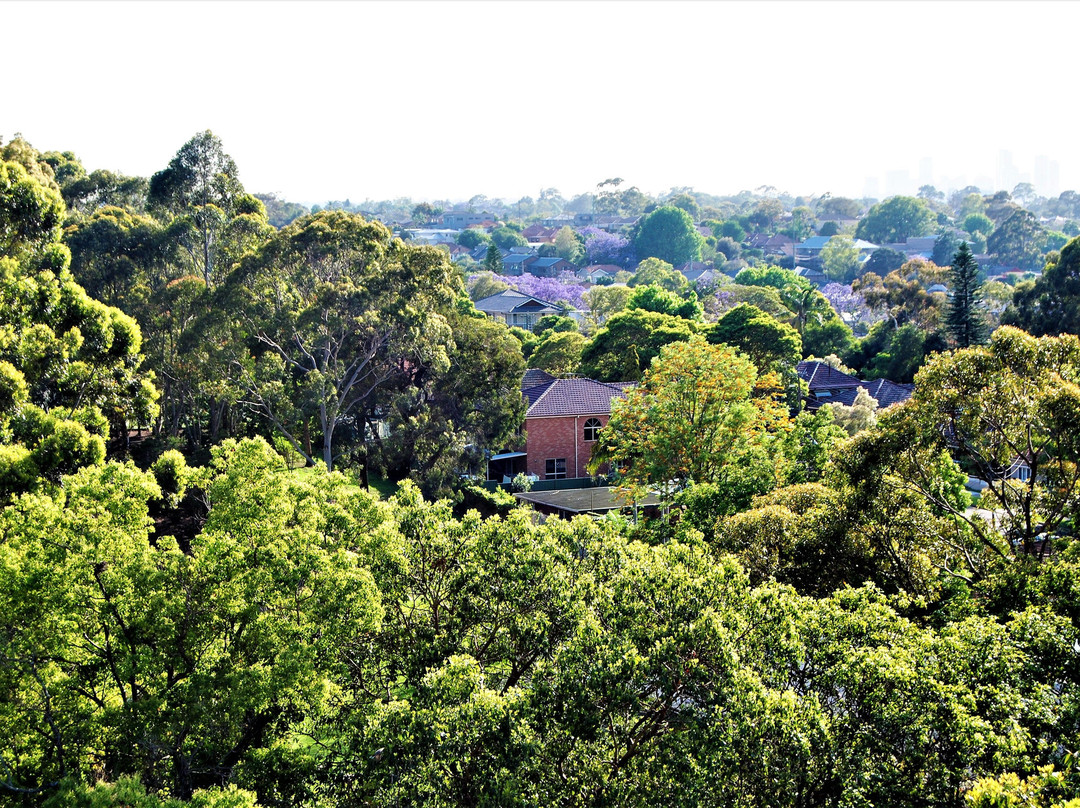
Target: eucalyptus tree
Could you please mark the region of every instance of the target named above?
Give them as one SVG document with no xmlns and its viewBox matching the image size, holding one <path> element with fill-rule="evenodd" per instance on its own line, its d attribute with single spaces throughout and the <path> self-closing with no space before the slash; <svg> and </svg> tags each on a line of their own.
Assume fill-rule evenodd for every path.
<svg viewBox="0 0 1080 808">
<path fill-rule="evenodd" d="M 243 346 L 232 362 L 241 402 L 283 436 L 311 463 L 317 458 L 331 468 L 343 452 L 342 428 L 350 431 L 353 445 L 362 447 L 378 390 L 425 367 L 443 371 L 449 367 L 453 332 L 443 312 L 462 290 L 461 278 L 441 250 L 409 245 L 394 237 L 382 224 L 340 211 L 324 211 L 295 222 L 274 235 L 261 250 L 244 261 L 222 289 L 218 311 L 234 311 Z"/>
</svg>

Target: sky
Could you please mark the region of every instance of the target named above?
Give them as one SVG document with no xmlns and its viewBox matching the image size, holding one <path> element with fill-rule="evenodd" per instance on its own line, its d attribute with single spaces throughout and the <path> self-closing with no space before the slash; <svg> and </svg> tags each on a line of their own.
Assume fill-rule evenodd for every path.
<svg viewBox="0 0 1080 808">
<path fill-rule="evenodd" d="M 207 128 L 221 138 L 247 189 L 306 204 L 348 199 L 466 200 L 478 193 L 511 201 L 554 187 L 569 198 L 615 176 L 654 195 L 678 186 L 721 195 L 767 186 L 796 195 L 884 196 L 931 183 L 944 190 L 971 184 L 990 190 L 1028 180 L 1045 196 L 1080 187 L 1080 158 L 1068 99 L 1078 77 L 1071 41 L 1080 21 L 1080 2 L 665 2 L 609 0 L 568 2 L 421 2 L 18 2 L 0 1 L 5 85 L 0 108 L 0 138 L 22 133 L 38 150 L 73 150 L 86 166 L 146 176 L 162 169 L 189 138 Z"/>
</svg>

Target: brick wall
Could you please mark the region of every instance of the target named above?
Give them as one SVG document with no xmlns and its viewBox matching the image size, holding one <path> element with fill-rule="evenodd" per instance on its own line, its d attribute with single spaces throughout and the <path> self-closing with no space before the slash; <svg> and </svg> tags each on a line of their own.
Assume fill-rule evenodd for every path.
<svg viewBox="0 0 1080 808">
<path fill-rule="evenodd" d="M 546 460 L 552 458 L 566 458 L 566 478 L 590 477 L 587 467 L 595 442 L 586 442 L 583 437 L 584 425 L 589 418 L 596 418 L 605 426 L 610 416 L 604 414 L 526 419 L 526 445 L 528 473 L 546 480 Z"/>
</svg>

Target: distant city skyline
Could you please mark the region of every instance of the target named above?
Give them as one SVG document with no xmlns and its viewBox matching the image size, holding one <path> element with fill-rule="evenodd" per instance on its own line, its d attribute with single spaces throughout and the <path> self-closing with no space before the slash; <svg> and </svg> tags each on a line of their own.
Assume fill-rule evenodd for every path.
<svg viewBox="0 0 1080 808">
<path fill-rule="evenodd" d="M 984 193 L 991 193 L 1002 190 L 1012 192 L 1019 183 L 1031 183 L 1037 195 L 1050 198 L 1058 196 L 1063 190 L 1059 179 L 1060 167 L 1059 162 L 1043 154 L 1035 155 L 1030 162 L 1031 170 L 1023 170 L 1015 163 L 1011 150 L 1001 149 L 999 153 L 993 176 L 986 172 L 973 175 L 961 174 L 935 173 L 933 157 L 925 156 L 919 162 L 916 176 L 906 169 L 889 169 L 879 176 L 867 176 L 863 188 L 863 197 L 881 198 L 897 195 L 915 195 L 922 186 L 930 185 L 945 193 L 975 185 Z"/>
<path fill-rule="evenodd" d="M 1060 85 L 1075 72 L 1071 48 L 1052 40 L 1080 27 L 1080 4 L 1047 2 L 589 2 L 105 2 L 13 2 L 4 2 L 6 64 L 29 66 L 5 88 L 0 133 L 6 140 L 19 131 L 39 150 L 73 150 L 87 167 L 150 177 L 199 131 L 211 128 L 237 162 L 245 188 L 301 203 L 394 198 L 466 200 L 477 194 L 513 201 L 555 187 L 569 199 L 614 176 L 655 195 L 680 186 L 723 196 L 768 185 L 793 195 L 883 196 L 893 188 L 913 194 L 926 176 L 941 190 L 972 184 L 992 191 L 1028 176 L 1042 194 L 1080 187 L 1080 159 L 1070 127 L 1054 123 L 1068 103 Z M 111 46 L 106 60 L 97 45 L 106 35 Z"/>
</svg>

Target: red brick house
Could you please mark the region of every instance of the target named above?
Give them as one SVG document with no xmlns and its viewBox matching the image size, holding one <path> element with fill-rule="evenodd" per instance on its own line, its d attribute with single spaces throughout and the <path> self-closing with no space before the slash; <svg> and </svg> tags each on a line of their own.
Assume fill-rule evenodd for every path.
<svg viewBox="0 0 1080 808">
<path fill-rule="evenodd" d="M 523 390 L 528 406 L 525 423 L 526 437 L 526 472 L 542 480 L 581 478 L 590 476 L 587 466 L 601 429 L 606 425 L 610 417 L 612 400 L 625 397 L 624 385 L 603 383 L 584 378 L 557 379 L 549 377 Z"/>
</svg>

